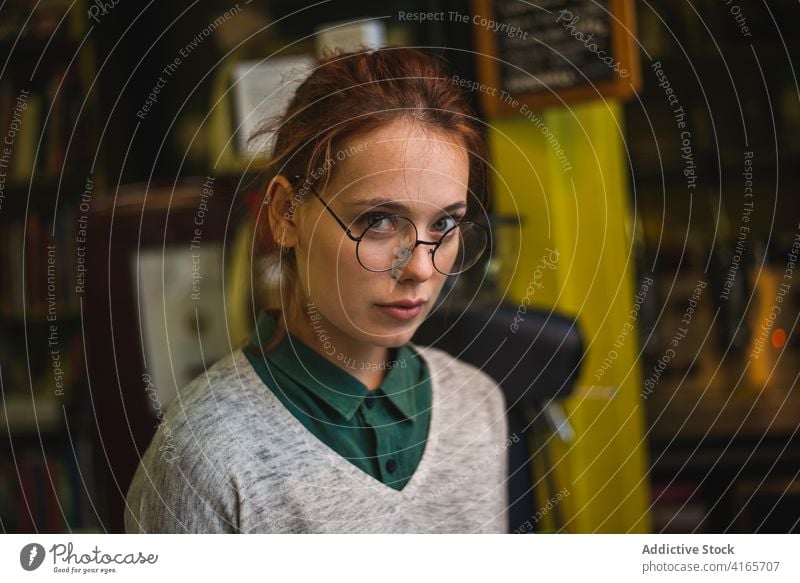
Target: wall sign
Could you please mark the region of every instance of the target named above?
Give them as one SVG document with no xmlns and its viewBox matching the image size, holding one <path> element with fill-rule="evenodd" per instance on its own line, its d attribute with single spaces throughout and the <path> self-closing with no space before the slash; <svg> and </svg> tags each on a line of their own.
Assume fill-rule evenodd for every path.
<svg viewBox="0 0 800 583">
<path fill-rule="evenodd" d="M 481 102 L 488 115 L 493 116 L 518 112 L 522 104 L 531 109 L 604 97 L 629 98 L 641 86 L 633 0 L 546 0 L 528 2 L 520 0 L 472 0 L 472 12 L 480 82 Z"/>
</svg>

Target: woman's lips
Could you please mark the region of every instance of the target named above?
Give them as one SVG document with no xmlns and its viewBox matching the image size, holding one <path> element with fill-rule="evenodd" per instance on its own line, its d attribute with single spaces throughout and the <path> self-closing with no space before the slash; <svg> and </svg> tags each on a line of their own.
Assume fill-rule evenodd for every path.
<svg viewBox="0 0 800 583">
<path fill-rule="evenodd" d="M 409 320 L 415 318 L 421 311 L 424 304 L 420 303 L 412 305 L 400 305 L 396 304 L 388 305 L 376 305 L 377 308 L 383 313 L 399 320 Z"/>
</svg>

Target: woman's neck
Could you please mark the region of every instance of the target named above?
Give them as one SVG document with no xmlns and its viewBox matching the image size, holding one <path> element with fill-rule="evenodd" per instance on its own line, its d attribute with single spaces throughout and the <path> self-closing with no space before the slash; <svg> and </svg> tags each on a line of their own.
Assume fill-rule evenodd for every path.
<svg viewBox="0 0 800 583">
<path fill-rule="evenodd" d="M 370 390 L 375 390 L 380 386 L 390 368 L 386 363 L 396 351 L 390 348 L 359 342 L 342 334 L 321 316 L 313 321 L 304 315 L 295 315 L 291 317 L 287 316 L 287 327 L 290 333 L 327 360 L 358 379 Z"/>
</svg>

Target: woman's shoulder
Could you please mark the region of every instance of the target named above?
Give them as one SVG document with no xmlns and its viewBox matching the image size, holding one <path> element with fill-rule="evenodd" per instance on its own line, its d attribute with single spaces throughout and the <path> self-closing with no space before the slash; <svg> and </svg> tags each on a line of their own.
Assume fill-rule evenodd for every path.
<svg viewBox="0 0 800 583">
<path fill-rule="evenodd" d="M 269 391 L 259 390 L 258 379 L 241 350 L 236 350 L 217 361 L 189 383 L 180 389 L 165 409 L 154 434 L 142 458 L 129 491 L 132 500 L 139 500 L 153 488 L 183 493 L 186 488 L 201 490 L 211 497 L 230 483 L 236 473 L 246 466 L 252 455 L 250 448 L 255 441 L 251 438 L 261 424 L 269 424 L 271 401 Z"/>
<path fill-rule="evenodd" d="M 258 389 L 263 386 L 241 350 L 235 350 L 217 361 L 202 372 L 188 384 L 180 389 L 165 409 L 163 420 L 171 427 L 176 438 L 189 437 L 196 440 L 198 436 L 211 437 L 211 434 L 229 430 L 238 426 L 245 428 L 259 408 L 260 403 L 263 407 L 268 401 L 266 392 Z M 191 435 L 183 436 L 184 431 Z"/>
<path fill-rule="evenodd" d="M 470 396 L 474 398 L 485 398 L 490 397 L 500 400 L 504 399 L 502 391 L 496 380 L 480 368 L 472 364 L 460 359 L 441 349 L 430 346 L 424 346 L 409 342 L 408 345 L 422 357 L 428 366 L 431 377 L 441 390 L 446 393 L 457 392 L 463 396 Z"/>
<path fill-rule="evenodd" d="M 230 386 L 242 372 L 241 359 L 238 355 L 238 351 L 233 351 L 215 361 L 209 363 L 187 384 L 178 388 L 176 395 L 167 407 L 168 411 L 176 402 L 206 399 L 211 392 L 218 392 Z"/>
<path fill-rule="evenodd" d="M 507 405 L 505 394 L 496 380 L 479 367 L 455 357 L 442 349 L 413 345 L 411 347 L 421 355 L 429 366 L 434 394 L 434 404 L 443 427 L 447 427 L 448 438 L 453 443 L 462 443 L 481 435 L 486 443 L 494 447 L 503 442 L 509 433 L 506 415 Z"/>
</svg>

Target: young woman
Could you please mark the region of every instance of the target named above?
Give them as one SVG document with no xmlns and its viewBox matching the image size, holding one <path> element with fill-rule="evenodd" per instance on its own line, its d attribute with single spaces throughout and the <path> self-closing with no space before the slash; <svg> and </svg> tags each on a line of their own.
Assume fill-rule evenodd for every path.
<svg viewBox="0 0 800 583">
<path fill-rule="evenodd" d="M 506 406 L 500 388 L 487 374 L 441 351 L 409 342 L 435 302 L 447 277 L 462 273 L 480 259 L 488 243 L 488 231 L 479 224 L 485 209 L 486 175 L 485 144 L 459 89 L 430 56 L 408 48 L 391 48 L 334 55 L 321 61 L 299 87 L 285 114 L 262 132 L 276 132 L 262 219 L 280 276 L 279 310 L 262 310 L 249 345 L 222 360 L 181 391 L 171 404 L 128 489 L 125 523 L 127 532 L 374 533 L 507 532 Z"/>
</svg>

